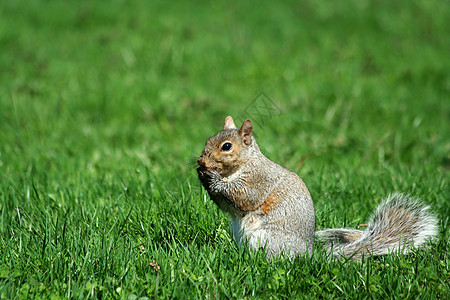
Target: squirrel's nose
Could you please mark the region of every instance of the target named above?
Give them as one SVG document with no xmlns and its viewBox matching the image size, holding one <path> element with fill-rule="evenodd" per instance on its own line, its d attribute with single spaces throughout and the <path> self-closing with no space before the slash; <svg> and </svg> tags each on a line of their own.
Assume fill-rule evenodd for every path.
<svg viewBox="0 0 450 300">
<path fill-rule="evenodd" d="M 204 159 L 202 155 L 197 161 L 197 164 L 202 167 L 204 168 L 208 168 L 208 165 L 206 161 Z"/>
</svg>

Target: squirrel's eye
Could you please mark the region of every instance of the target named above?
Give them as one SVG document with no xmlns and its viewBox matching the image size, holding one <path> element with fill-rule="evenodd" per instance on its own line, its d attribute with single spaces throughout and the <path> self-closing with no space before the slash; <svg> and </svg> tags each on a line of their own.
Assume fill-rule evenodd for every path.
<svg viewBox="0 0 450 300">
<path fill-rule="evenodd" d="M 223 145 L 221 150 L 223 151 L 227 151 L 231 149 L 232 148 L 232 144 L 228 142 L 224 144 Z"/>
</svg>

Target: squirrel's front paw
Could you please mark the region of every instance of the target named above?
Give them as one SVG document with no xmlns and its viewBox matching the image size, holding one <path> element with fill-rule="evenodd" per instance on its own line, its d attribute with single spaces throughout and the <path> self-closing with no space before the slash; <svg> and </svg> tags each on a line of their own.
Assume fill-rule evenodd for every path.
<svg viewBox="0 0 450 300">
<path fill-rule="evenodd" d="M 201 178 L 205 176 L 205 169 L 201 167 L 199 167 L 196 169 L 199 177 Z"/>
<path fill-rule="evenodd" d="M 204 168 L 199 167 L 197 170 L 198 177 L 201 182 L 206 189 L 208 189 L 209 185 L 209 179 L 206 173 L 207 172 Z"/>
<path fill-rule="evenodd" d="M 212 190 L 214 185 L 221 181 L 224 181 L 225 177 L 224 179 L 217 171 L 213 170 L 207 170 L 202 168 L 198 168 L 197 170 L 198 176 L 204 187 L 208 190 Z"/>
<path fill-rule="evenodd" d="M 214 170 L 208 170 L 204 172 L 204 173 L 209 180 L 211 181 L 215 181 L 222 180 L 222 176 L 216 171 Z"/>
</svg>

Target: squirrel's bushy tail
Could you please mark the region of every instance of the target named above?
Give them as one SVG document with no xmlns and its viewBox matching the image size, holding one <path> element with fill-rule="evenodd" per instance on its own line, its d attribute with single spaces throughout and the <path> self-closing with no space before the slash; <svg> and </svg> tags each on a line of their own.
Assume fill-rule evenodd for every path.
<svg viewBox="0 0 450 300">
<path fill-rule="evenodd" d="M 348 229 L 329 229 L 316 232 L 315 237 L 326 244 L 327 250 L 337 257 L 344 257 L 359 260 L 362 256 L 366 257 L 386 254 L 390 252 L 398 250 L 402 253 L 408 253 L 414 248 L 419 248 L 427 241 L 436 237 L 438 230 L 437 219 L 430 211 L 430 207 L 421 203 L 420 201 L 399 193 L 391 194 L 382 204 L 380 204 L 368 223 L 367 227 L 364 231 Z"/>
</svg>

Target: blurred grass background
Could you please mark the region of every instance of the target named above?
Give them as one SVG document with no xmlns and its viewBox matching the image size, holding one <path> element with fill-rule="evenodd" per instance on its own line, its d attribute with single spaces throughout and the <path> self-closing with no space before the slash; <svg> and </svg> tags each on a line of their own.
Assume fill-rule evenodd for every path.
<svg viewBox="0 0 450 300">
<path fill-rule="evenodd" d="M 448 289 L 448 248 L 450 120 L 450 10 L 448 2 L 435 0 L 393 1 L 287 1 L 282 3 L 249 1 L 240 3 L 196 1 L 38 1 L 4 0 L 0 4 L 0 150 L 1 236 L 0 292 L 3 298 L 35 295 L 61 297 L 101 297 L 211 295 L 242 297 L 268 293 L 276 298 L 301 293 L 326 297 L 356 297 L 362 288 L 367 295 L 443 296 Z M 195 175 L 195 161 L 208 137 L 220 130 L 227 114 L 240 121 L 257 118 L 255 132 L 262 151 L 273 160 L 298 173 L 308 184 L 316 204 L 317 226 L 356 226 L 365 221 L 380 199 L 395 190 L 414 194 L 432 205 L 441 220 L 441 240 L 423 270 L 418 267 L 421 256 L 406 260 L 404 270 L 415 264 L 419 275 L 406 272 L 396 279 L 382 266 L 354 265 L 349 277 L 344 265 L 320 259 L 315 263 L 330 271 L 323 277 L 308 262 L 303 272 L 287 261 L 267 262 L 255 254 L 241 258 L 228 233 L 228 221 L 206 197 Z M 249 114 L 259 108 L 262 91 L 281 112 L 263 118 Z M 365 289 L 356 273 L 382 274 L 373 281 L 373 290 Z M 250 273 L 254 264 L 260 265 L 259 275 Z M 152 264 L 154 260 L 162 267 L 158 272 Z M 281 267 L 295 271 L 280 273 Z"/>
</svg>

